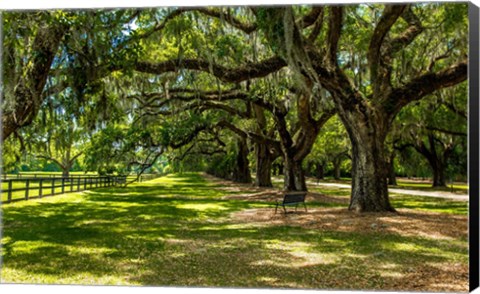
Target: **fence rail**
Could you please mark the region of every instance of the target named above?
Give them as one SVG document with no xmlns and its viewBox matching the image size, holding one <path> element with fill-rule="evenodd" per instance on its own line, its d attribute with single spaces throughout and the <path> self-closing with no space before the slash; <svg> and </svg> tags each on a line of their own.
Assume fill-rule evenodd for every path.
<svg viewBox="0 0 480 294">
<path fill-rule="evenodd" d="M 11 179 L 20 179 L 24 180 L 29 179 L 42 179 L 49 178 L 47 179 L 58 178 L 63 178 L 63 175 L 60 173 L 32 173 L 27 173 L 9 174 L 5 173 L 1 175 L 2 181 L 5 181 Z M 108 177 L 106 176 L 102 176 L 94 174 L 89 175 L 87 174 L 70 174 L 67 178 L 74 178 L 97 177 Z M 139 182 L 140 182 L 156 178 L 160 176 L 159 174 L 142 174 L 139 178 Z M 136 175 L 131 175 L 126 178 L 136 178 Z"/>
<path fill-rule="evenodd" d="M 43 197 L 66 193 L 67 192 L 76 192 L 95 188 L 117 186 L 126 182 L 126 176 L 106 176 L 100 177 L 77 177 L 55 178 L 57 177 L 37 178 L 11 179 L 2 180 L 2 200 L 5 194 L 7 195 L 6 203 Z"/>
<path fill-rule="evenodd" d="M 63 178 L 63 175 L 60 173 L 20 173 L 22 172 L 14 174 L 9 174 L 5 173 L 1 176 L 3 180 L 12 179 L 27 179 L 35 178 L 33 179 L 42 178 Z M 93 174 L 71 174 L 67 177 L 69 178 L 86 177 L 99 177 L 99 175 Z"/>
</svg>

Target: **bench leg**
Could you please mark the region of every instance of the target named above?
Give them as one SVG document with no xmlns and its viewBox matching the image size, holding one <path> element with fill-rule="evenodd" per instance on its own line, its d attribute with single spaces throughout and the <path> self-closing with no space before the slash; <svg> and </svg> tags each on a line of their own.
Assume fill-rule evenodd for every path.
<svg viewBox="0 0 480 294">
<path fill-rule="evenodd" d="M 284 204 L 283 207 L 285 215 L 287 214 L 287 212 Z"/>
<path fill-rule="evenodd" d="M 304 207 L 306 212 L 308 212 L 307 209 L 305 202 L 303 202 Z"/>
<path fill-rule="evenodd" d="M 277 202 L 275 209 L 275 215 L 277 212 L 278 204 Z"/>
</svg>

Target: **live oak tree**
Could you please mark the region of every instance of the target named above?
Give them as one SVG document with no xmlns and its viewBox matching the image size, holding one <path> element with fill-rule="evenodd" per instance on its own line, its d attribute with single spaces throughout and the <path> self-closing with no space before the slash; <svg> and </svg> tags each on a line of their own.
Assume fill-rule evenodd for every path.
<svg viewBox="0 0 480 294">
<path fill-rule="evenodd" d="M 256 145 L 269 144 L 268 140 L 257 133 L 256 125 L 250 101 L 244 101 L 247 94 L 242 91 L 225 89 L 221 91 L 215 90 L 203 91 L 185 88 L 170 88 L 159 92 L 138 93 L 132 95 L 139 103 L 136 111 L 142 116 L 147 116 L 152 120 L 176 120 L 176 117 L 182 117 L 187 113 L 194 113 L 198 115 L 207 115 L 210 126 L 202 132 L 210 135 L 194 136 L 189 144 L 185 146 L 186 150 L 182 157 L 189 153 L 195 152 L 205 155 L 222 152 L 226 153 L 229 159 L 233 153 L 234 161 L 224 161 L 221 165 L 231 171 L 223 173 L 216 172 L 216 167 L 211 171 L 239 182 L 249 183 L 251 180 L 248 156 L 250 152 L 247 141 L 253 141 Z M 218 135 L 226 131 L 230 132 L 230 137 L 233 137 L 234 144 L 228 144 Z M 204 148 L 210 137 L 211 146 L 220 145 L 220 149 L 212 149 L 208 150 Z M 169 127 L 176 128 L 175 124 Z M 199 147 L 194 146 L 199 143 Z M 190 120 L 191 124 L 195 122 Z"/>
<path fill-rule="evenodd" d="M 458 86 L 443 90 L 413 105 L 407 107 L 403 109 L 395 123 L 399 125 L 397 137 L 396 148 L 402 150 L 409 147 L 414 149 L 426 159 L 430 167 L 433 178 L 432 183 L 433 187 L 445 187 L 447 179 L 447 170 L 451 167 L 456 166 L 456 173 L 466 175 L 466 169 L 462 168 L 462 164 L 449 164 L 452 159 L 460 157 L 466 158 L 467 131 L 466 86 L 463 84 Z"/>
<path fill-rule="evenodd" d="M 4 88 L 2 124 L 2 138 L 6 139 L 18 129 L 31 123 L 37 114 L 44 98 L 43 93 L 56 55 L 59 49 L 60 44 L 69 28 L 69 23 L 63 16 L 61 12 L 47 12 L 31 13 L 9 12 L 3 14 L 3 21 L 4 39 L 3 43 L 4 57 Z"/>
<path fill-rule="evenodd" d="M 255 104 L 271 114 L 284 159 L 286 188 L 296 190 L 304 189 L 302 161 L 307 156 L 324 121 L 332 110 L 338 114 L 348 134 L 352 147 L 352 189 L 350 209 L 358 211 L 393 211 L 388 198 L 385 141 L 394 119 L 404 107 L 437 91 L 464 82 L 467 77 L 466 53 L 467 35 L 466 4 L 429 3 L 402 5 L 379 4 L 334 6 L 177 8 L 119 11 L 106 11 L 64 14 L 47 13 L 45 18 L 34 19 L 32 29 L 18 33 L 33 50 L 20 46 L 8 46 L 15 39 L 13 30 L 6 43 L 13 63 L 20 74 L 8 76 L 8 103 L 4 107 L 4 138 L 8 136 L 21 126 L 28 124 L 38 111 L 48 74 L 70 73 L 50 80 L 54 87 L 71 89 L 80 100 L 87 101 L 105 88 L 105 77 L 117 75 L 128 77 L 131 88 L 137 88 L 137 82 L 154 84 L 166 75 L 172 75 L 173 84 L 188 80 L 188 76 L 208 76 L 207 83 L 199 83 L 195 91 L 230 90 L 236 85 L 246 88 L 245 83 L 265 79 L 275 73 L 285 72 L 292 79 L 294 106 L 286 111 L 275 104 L 288 96 L 283 94 L 271 100 L 257 99 Z M 221 105 L 248 107 L 252 95 L 247 95 L 243 99 Z M 140 79 L 131 79 L 133 72 L 146 75 Z M 178 102 L 176 107 L 189 106 L 188 102 Z M 258 124 L 256 134 L 266 134 Z M 196 113 L 193 109 L 185 109 L 185 115 Z M 161 139 L 162 145 L 172 143 Z M 23 54 L 29 65 L 23 64 Z M 57 52 L 60 61 L 55 62 Z M 152 123 L 165 123 L 161 120 Z"/>
<path fill-rule="evenodd" d="M 279 136 L 279 140 L 285 164 L 285 190 L 306 190 L 306 186 L 302 166 L 302 161 L 308 154 L 320 127 L 334 112 L 331 108 L 323 115 L 318 115 L 312 107 L 312 101 L 310 93 L 303 93 L 301 89 L 292 99 L 297 100 L 291 103 L 295 105 L 298 121 L 293 127 L 293 133 L 288 130 L 287 119 L 288 109 L 280 107 L 273 103 L 263 101 L 259 106 L 271 112 L 274 118 Z M 157 74 L 176 71 L 182 68 L 207 72 L 211 74 L 223 83 L 237 83 L 255 78 L 262 78 L 273 72 L 277 71 L 286 65 L 285 61 L 280 57 L 267 58 L 263 61 L 242 63 L 236 68 L 232 69 L 213 61 L 214 57 L 210 56 L 200 59 L 207 53 L 211 53 L 207 49 L 197 54 L 201 58 L 190 58 L 195 55 L 189 47 L 180 40 L 182 54 L 178 61 L 170 60 L 157 64 L 149 61 L 136 62 L 135 70 L 148 73 Z M 255 30 L 255 25 L 247 25 L 231 15 L 223 19 L 226 23 L 248 34 Z M 202 9 L 195 11 L 202 15 L 207 15 L 217 19 L 223 12 L 219 10 Z M 191 28 L 187 27 L 187 38 L 191 38 L 190 33 Z M 286 98 L 280 93 L 280 97 L 272 99 L 281 100 Z M 179 13 L 173 11 L 171 15 L 178 17 Z M 254 103 L 259 104 L 258 98 Z M 254 55 L 251 60 L 256 60 Z M 265 155 L 262 159 L 268 159 Z M 222 60 L 219 55 L 218 60 Z"/>
<path fill-rule="evenodd" d="M 350 160 L 350 141 L 343 125 L 338 116 L 334 116 L 327 122 L 320 132 L 311 152 L 306 159 L 308 162 L 312 162 L 315 167 L 317 178 L 322 179 L 328 164 L 333 168 L 333 175 L 335 179 L 340 179 L 342 165 L 346 160 Z"/>
<path fill-rule="evenodd" d="M 85 96 L 98 90 L 98 81 L 111 73 L 112 68 L 125 65 L 138 54 L 138 43 L 142 36 L 129 34 L 132 19 L 140 15 L 138 10 L 126 9 L 122 10 L 106 10 L 68 11 L 56 10 L 36 12 L 18 12 L 8 11 L 2 13 L 3 19 L 4 94 L 2 108 L 2 138 L 6 139 L 19 129 L 32 123 L 39 111 L 46 97 L 66 91 L 75 95 L 78 100 L 84 100 Z"/>
<path fill-rule="evenodd" d="M 385 5 L 383 9 L 379 6 L 328 7 L 328 24 L 323 38 L 307 37 L 294 21 L 294 11 L 289 7 L 277 9 L 265 9 L 265 20 L 270 20 L 268 27 L 272 35 L 271 40 L 281 48 L 292 66 L 302 75 L 306 75 L 328 90 L 334 101 L 339 115 L 342 120 L 349 135 L 352 145 L 353 168 L 352 173 L 352 191 L 350 209 L 358 211 L 395 211 L 389 202 L 385 161 L 385 140 L 393 120 L 400 110 L 411 102 L 418 100 L 437 90 L 457 84 L 465 80 L 467 76 L 466 56 L 452 53 L 445 58 L 435 57 L 436 51 L 427 51 L 433 44 L 439 44 L 429 40 L 443 31 L 436 27 L 435 32 L 425 27 L 417 12 L 422 12 L 422 17 L 426 17 L 428 11 L 436 16 L 447 13 L 444 6 Z M 342 51 L 342 42 L 348 42 L 348 27 L 343 28 L 345 23 L 351 17 L 363 19 L 360 26 L 366 28 L 369 34 L 367 45 L 356 50 L 362 53 L 368 75 L 363 77 L 362 83 L 368 85 L 364 91 L 360 85 L 356 85 L 353 79 L 344 68 L 345 64 L 341 58 L 349 54 Z M 420 58 L 431 55 L 418 69 L 412 66 L 408 75 L 393 78 L 399 63 L 394 60 L 411 53 L 411 47 L 417 50 L 420 44 L 424 45 L 426 52 Z M 464 12 L 459 21 L 460 26 L 465 26 L 466 6 L 463 6 Z M 467 35 L 459 33 L 459 43 L 463 44 Z M 374 17 L 365 22 L 371 8 Z M 443 60 L 441 67 L 436 61 Z M 423 32 L 428 38 L 421 38 Z M 428 61 L 428 68 L 423 68 Z"/>
<path fill-rule="evenodd" d="M 81 120 L 73 115 L 72 110 L 67 107 L 66 99 L 61 99 L 49 97 L 45 102 L 37 117 L 31 125 L 22 129 L 20 133 L 25 133 L 29 137 L 24 139 L 28 143 L 31 155 L 55 163 L 62 171 L 62 177 L 69 177 L 69 173 L 75 163 L 83 154 L 82 150 L 87 139 Z"/>
<path fill-rule="evenodd" d="M 299 73 L 310 99 L 315 89 L 324 88 L 334 101 L 336 109 L 346 128 L 352 143 L 353 173 L 350 209 L 361 211 L 393 211 L 388 198 L 384 150 L 386 137 L 393 119 L 403 107 L 439 89 L 457 84 L 465 80 L 467 75 L 466 57 L 454 51 L 445 58 L 435 56 L 441 40 L 439 33 L 456 38 L 452 46 L 465 44 L 466 35 L 462 30 L 448 31 L 445 25 L 439 28 L 427 27 L 423 24 L 448 15 L 449 5 L 430 4 L 421 6 L 409 5 L 379 5 L 314 7 L 300 18 L 296 16 L 299 12 L 290 7 L 252 9 L 257 21 L 249 26 L 263 30 L 275 54 L 273 57 L 231 68 L 200 58 L 190 58 L 152 62 L 139 61 L 134 65 L 137 71 L 159 74 L 183 68 L 208 72 L 224 82 L 239 82 L 247 79 L 263 77 L 288 65 L 293 70 Z M 343 51 L 343 45 L 354 37 L 356 26 L 365 32 L 365 42 L 357 50 L 360 60 L 353 72 L 366 69 L 366 74 L 356 80 L 361 84 L 355 84 L 354 77 L 348 72 L 345 60 L 349 53 Z M 396 69 L 409 61 L 412 65 L 411 71 L 396 78 Z M 465 26 L 466 12 L 459 16 L 458 26 Z M 419 57 L 412 56 L 422 46 L 426 52 Z M 240 22 L 235 18 L 227 18 L 228 22 L 238 27 Z M 246 23 L 240 23 L 243 30 Z"/>
</svg>

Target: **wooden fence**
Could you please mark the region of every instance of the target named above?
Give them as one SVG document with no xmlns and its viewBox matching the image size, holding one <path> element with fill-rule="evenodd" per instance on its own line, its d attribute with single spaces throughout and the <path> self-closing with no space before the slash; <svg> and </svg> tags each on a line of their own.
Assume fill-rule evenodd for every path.
<svg viewBox="0 0 480 294">
<path fill-rule="evenodd" d="M 140 182 L 147 181 L 163 176 L 160 174 L 144 174 L 140 175 L 140 176 L 138 180 Z"/>
<path fill-rule="evenodd" d="M 4 173 L 2 176 L 3 181 L 10 179 L 38 179 L 42 178 L 43 179 L 48 178 L 49 180 L 52 178 L 61 178 L 63 177 L 61 173 L 20 173 L 14 174 L 8 174 Z M 139 182 L 140 182 L 156 178 L 162 175 L 158 174 L 142 174 L 139 178 Z M 68 178 L 75 178 L 96 177 L 102 177 L 95 174 L 70 174 Z M 130 178 L 136 178 L 135 174 L 127 177 Z"/>
<path fill-rule="evenodd" d="M 4 180 L 10 179 L 14 179 L 41 178 L 61 178 L 64 176 L 60 173 L 29 173 L 31 172 L 26 173 L 18 172 L 20 173 L 12 174 L 7 174 L 5 172 L 2 176 L 3 181 Z M 98 175 L 94 174 L 70 174 L 68 178 L 76 178 L 81 177 L 79 178 L 88 177 L 98 177 Z"/>
<path fill-rule="evenodd" d="M 10 179 L 2 180 L 2 188 L 6 186 L 6 189 L 2 189 L 2 199 L 5 194 L 7 195 L 6 203 L 44 197 L 53 195 L 86 190 L 95 188 L 116 186 L 126 182 L 126 176 L 79 177 L 78 177 L 58 178 L 54 177 L 40 178 Z"/>
</svg>

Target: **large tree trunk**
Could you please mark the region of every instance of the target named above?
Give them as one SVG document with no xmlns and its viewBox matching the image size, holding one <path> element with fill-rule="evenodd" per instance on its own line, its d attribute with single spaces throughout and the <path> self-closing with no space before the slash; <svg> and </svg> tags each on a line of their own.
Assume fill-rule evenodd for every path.
<svg viewBox="0 0 480 294">
<path fill-rule="evenodd" d="M 65 152 L 65 156 L 62 161 L 63 161 L 63 164 L 61 165 L 60 166 L 62 170 L 62 177 L 67 178 L 65 177 L 69 177 L 69 172 L 73 165 L 74 161 L 76 157 L 75 156 L 72 160 L 71 157 L 71 148 L 68 148 Z"/>
<path fill-rule="evenodd" d="M 448 147 L 443 150 L 443 155 L 441 158 L 437 153 L 437 149 L 435 145 L 435 138 L 433 134 L 429 132 L 428 137 L 428 147 L 422 140 L 419 145 L 415 145 L 415 150 L 425 157 L 429 164 L 433 174 L 433 187 L 446 187 L 445 173 L 446 163 L 450 154 L 453 149 L 453 145 Z"/>
<path fill-rule="evenodd" d="M 384 155 L 385 146 L 384 142 L 388 129 L 388 118 L 369 109 L 364 109 L 360 111 L 351 112 L 347 115 L 341 116 L 352 143 L 352 182 L 351 201 L 348 209 L 360 212 L 372 212 L 395 211 L 389 201 L 387 181 L 387 170 L 386 161 Z"/>
<path fill-rule="evenodd" d="M 256 160 L 256 174 L 255 185 L 259 187 L 273 187 L 271 179 L 272 163 L 274 159 L 274 155 L 269 150 L 270 146 L 267 144 L 258 142 L 255 144 Z M 257 124 L 257 133 L 264 135 L 269 136 L 267 129 L 267 122 L 265 114 L 265 110 L 261 107 L 257 105 L 252 103 L 252 108 L 254 112 Z M 247 86 L 248 91 L 249 89 L 250 83 L 248 81 Z"/>
<path fill-rule="evenodd" d="M 233 181 L 241 183 L 251 183 L 251 176 L 249 167 L 248 152 L 248 146 L 245 138 L 239 138 L 237 143 L 238 149 L 237 157 L 236 161 L 236 165 L 233 176 Z"/>
<path fill-rule="evenodd" d="M 277 166 L 277 170 L 278 174 L 276 175 L 284 175 L 284 162 L 280 162 L 282 163 L 278 163 Z"/>
<path fill-rule="evenodd" d="M 307 187 L 306 184 L 304 171 L 302 167 L 302 162 L 296 161 L 291 157 L 285 156 L 284 175 L 284 191 L 307 191 Z"/>
<path fill-rule="evenodd" d="M 69 177 L 69 173 L 70 167 L 66 167 L 62 169 L 62 176 L 63 178 L 67 178 Z"/>
<path fill-rule="evenodd" d="M 324 165 L 321 163 L 317 163 L 316 166 L 316 178 L 320 180 L 323 179 L 324 179 Z"/>
<path fill-rule="evenodd" d="M 444 164 L 439 161 L 434 165 L 436 166 L 432 166 L 433 176 L 433 182 L 432 186 L 435 187 L 446 187 L 445 168 Z"/>
<path fill-rule="evenodd" d="M 445 169 L 445 165 L 441 160 L 436 154 L 437 153 L 432 153 L 428 154 L 424 154 L 427 158 L 433 174 L 433 180 L 432 187 L 446 187 Z"/>
<path fill-rule="evenodd" d="M 429 163 L 433 176 L 433 180 L 432 187 L 446 187 L 445 172 L 445 165 L 441 161 L 436 154 L 437 153 L 429 152 L 422 152 L 421 154 L 426 158 Z"/>
<path fill-rule="evenodd" d="M 387 180 L 385 161 L 379 149 L 380 142 L 374 138 L 365 138 L 362 144 L 355 144 L 351 147 L 353 152 L 352 183 L 351 200 L 349 209 L 361 212 L 368 211 L 394 211 L 389 202 Z"/>
<path fill-rule="evenodd" d="M 336 180 L 340 180 L 341 176 L 341 168 L 340 170 L 341 165 L 341 161 L 339 156 L 333 160 L 334 170 L 334 179 Z"/>
<path fill-rule="evenodd" d="M 256 144 L 256 174 L 255 185 L 259 187 L 273 187 L 271 179 L 272 161 L 272 157 L 268 149 L 268 146 L 264 144 Z"/>
<path fill-rule="evenodd" d="M 392 153 L 390 155 L 388 163 L 388 185 L 397 185 L 396 176 L 394 165 L 394 162 L 396 154 L 395 151 L 392 151 Z"/>
<path fill-rule="evenodd" d="M 30 58 L 29 63 L 29 67 L 23 70 L 24 72 L 14 90 L 13 97 L 5 97 L 5 101 L 10 101 L 13 105 L 13 109 L 3 113 L 2 120 L 2 136 L 3 140 L 7 139 L 10 135 L 18 129 L 31 123 L 37 114 L 44 97 L 42 93 L 47 80 L 51 65 L 60 43 L 63 38 L 68 28 L 66 25 L 55 23 L 47 26 L 38 23 L 38 31 L 33 42 L 31 50 L 34 54 Z"/>
</svg>

